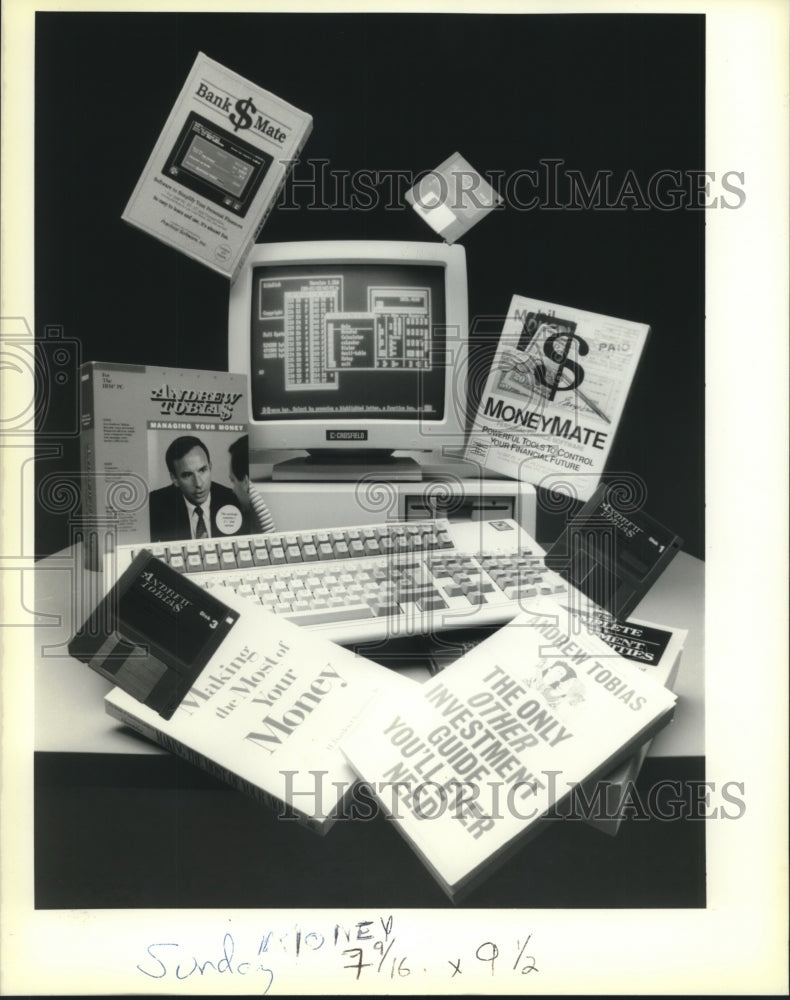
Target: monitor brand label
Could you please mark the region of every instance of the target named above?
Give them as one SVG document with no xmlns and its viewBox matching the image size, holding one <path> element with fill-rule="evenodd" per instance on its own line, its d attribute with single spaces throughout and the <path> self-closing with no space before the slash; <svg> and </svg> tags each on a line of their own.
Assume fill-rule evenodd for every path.
<svg viewBox="0 0 790 1000">
<path fill-rule="evenodd" d="M 326 441 L 364 441 L 368 440 L 368 430 L 326 430 Z"/>
</svg>

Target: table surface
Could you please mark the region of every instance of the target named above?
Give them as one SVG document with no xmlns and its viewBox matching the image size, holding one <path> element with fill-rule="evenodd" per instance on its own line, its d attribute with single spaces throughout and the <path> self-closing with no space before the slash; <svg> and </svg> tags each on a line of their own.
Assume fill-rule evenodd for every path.
<svg viewBox="0 0 790 1000">
<path fill-rule="evenodd" d="M 103 699 L 111 684 L 68 654 L 67 643 L 102 594 L 102 576 L 83 569 L 80 544 L 45 558 L 35 565 L 35 750 L 45 752 L 139 754 L 165 754 L 163 750 L 134 735 L 104 713 Z M 678 554 L 632 615 L 657 624 L 689 630 L 675 687 L 678 700 L 674 721 L 652 741 L 650 756 L 704 756 L 704 562 L 683 552 Z M 427 666 L 405 668 L 416 681 L 428 677 Z"/>
</svg>

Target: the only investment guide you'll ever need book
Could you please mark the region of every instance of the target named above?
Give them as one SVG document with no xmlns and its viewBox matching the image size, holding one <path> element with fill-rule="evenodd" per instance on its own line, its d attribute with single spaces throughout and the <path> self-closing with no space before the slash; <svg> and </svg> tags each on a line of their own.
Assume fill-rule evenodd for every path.
<svg viewBox="0 0 790 1000">
<path fill-rule="evenodd" d="M 676 696 L 618 655 L 598 637 L 573 627 L 566 609 L 546 599 L 540 612 L 525 612 L 428 682 L 378 700 L 341 744 L 355 772 L 369 785 L 383 808 L 448 895 L 457 898 L 475 886 L 541 828 L 543 818 L 578 786 L 602 776 L 635 752 L 672 717 Z"/>
</svg>

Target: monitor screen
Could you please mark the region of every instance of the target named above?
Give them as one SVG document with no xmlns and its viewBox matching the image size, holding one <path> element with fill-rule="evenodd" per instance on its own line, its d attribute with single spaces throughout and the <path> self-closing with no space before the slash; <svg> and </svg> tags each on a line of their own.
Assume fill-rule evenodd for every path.
<svg viewBox="0 0 790 1000">
<path fill-rule="evenodd" d="M 250 361 L 251 414 L 254 420 L 278 420 L 290 417 L 319 421 L 333 419 L 443 420 L 445 404 L 445 272 L 439 265 L 353 263 L 328 262 L 321 264 L 253 267 L 252 274 Z"/>
<path fill-rule="evenodd" d="M 249 420 L 252 461 L 260 451 L 298 449 L 313 452 L 341 449 L 379 451 L 436 450 L 464 445 L 468 324 L 465 250 L 460 246 L 435 243 L 372 241 L 321 241 L 255 245 L 231 289 L 229 313 L 229 369 L 249 376 Z"/>
</svg>

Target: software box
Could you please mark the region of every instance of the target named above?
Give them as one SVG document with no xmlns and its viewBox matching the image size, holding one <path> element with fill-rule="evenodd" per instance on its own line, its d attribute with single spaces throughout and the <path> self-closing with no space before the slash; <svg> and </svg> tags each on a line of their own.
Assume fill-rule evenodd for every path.
<svg viewBox="0 0 790 1000">
<path fill-rule="evenodd" d="M 85 567 L 100 570 L 105 555 L 119 544 L 158 542 L 190 538 L 191 528 L 183 514 L 189 510 L 175 483 L 168 464 L 169 449 L 178 439 L 197 438 L 208 457 L 209 496 L 204 503 L 207 533 L 215 537 L 241 534 L 246 528 L 245 515 L 231 487 L 229 445 L 247 437 L 247 379 L 241 374 L 114 363 L 88 362 L 80 367 L 80 430 L 81 486 Z"/>
<path fill-rule="evenodd" d="M 172 110 L 121 218 L 233 280 L 279 195 L 288 174 L 312 128 L 312 117 L 200 53 Z"/>
</svg>

